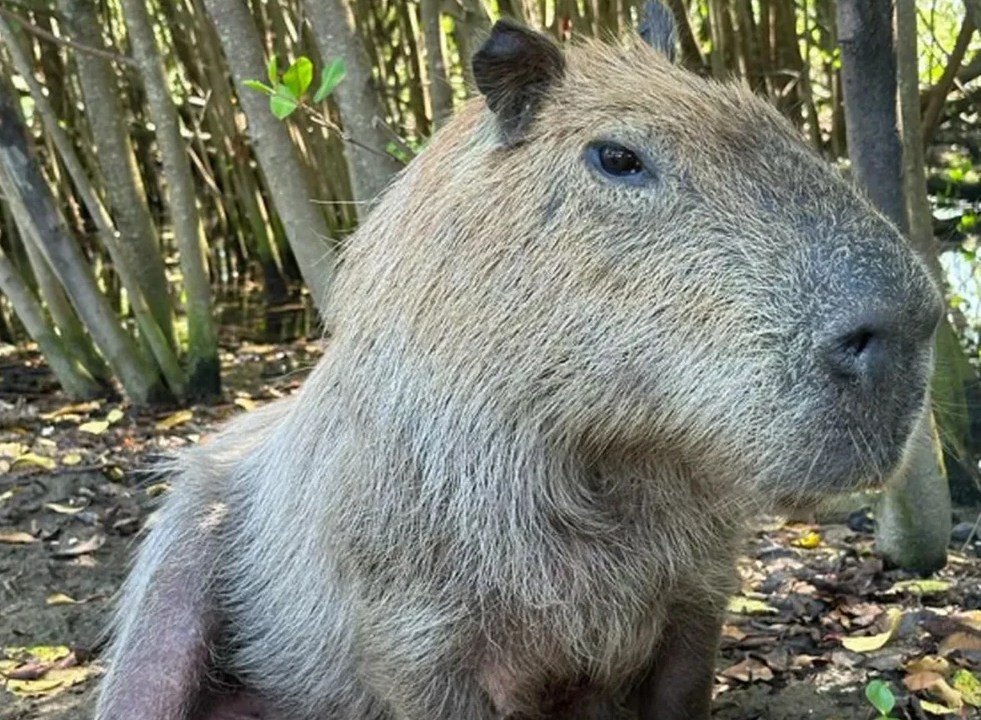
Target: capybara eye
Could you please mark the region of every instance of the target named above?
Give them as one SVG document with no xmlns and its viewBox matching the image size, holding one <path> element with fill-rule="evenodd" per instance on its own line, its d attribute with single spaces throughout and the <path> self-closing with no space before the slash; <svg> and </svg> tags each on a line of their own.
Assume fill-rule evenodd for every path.
<svg viewBox="0 0 981 720">
<path fill-rule="evenodd" d="M 619 144 L 610 142 L 597 142 L 588 146 L 586 153 L 586 158 L 605 175 L 613 179 L 634 183 L 640 182 L 649 178 L 650 174 L 640 157 L 633 151 Z"/>
</svg>

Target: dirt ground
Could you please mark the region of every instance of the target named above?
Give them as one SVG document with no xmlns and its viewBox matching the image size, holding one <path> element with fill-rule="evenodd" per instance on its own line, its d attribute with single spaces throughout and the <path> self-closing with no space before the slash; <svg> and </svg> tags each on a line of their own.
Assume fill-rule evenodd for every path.
<svg viewBox="0 0 981 720">
<path fill-rule="evenodd" d="M 11 402 L 10 388 L 0 394 L 0 682 L 0 720 L 73 720 L 90 717 L 107 620 L 143 526 L 166 494 L 166 479 L 152 474 L 153 464 L 165 454 L 195 441 L 230 415 L 293 390 L 318 353 L 316 348 L 301 344 L 239 348 L 227 371 L 225 403 L 146 416 L 114 403 L 74 405 L 43 387 L 26 403 Z M 896 698 L 893 718 L 981 718 L 981 543 L 969 531 L 978 513 L 964 510 L 952 541 L 950 564 L 926 582 L 885 568 L 872 551 L 872 525 L 867 512 L 855 512 L 845 524 L 806 524 L 767 519 L 749 538 L 739 568 L 743 583 L 727 621 L 717 667 L 714 719 L 735 720 L 861 719 L 878 717 L 864 693 L 873 678 L 887 682 Z"/>
</svg>

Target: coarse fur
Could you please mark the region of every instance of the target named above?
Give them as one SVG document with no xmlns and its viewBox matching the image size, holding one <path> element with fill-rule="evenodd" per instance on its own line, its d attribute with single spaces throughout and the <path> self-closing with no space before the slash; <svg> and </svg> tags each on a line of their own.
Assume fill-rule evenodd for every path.
<svg viewBox="0 0 981 720">
<path fill-rule="evenodd" d="M 923 265 L 894 228 L 804 144 L 781 116 L 746 89 L 696 78 L 637 41 L 614 46 L 584 41 L 564 54 L 564 67 L 536 92 L 533 116 L 505 126 L 480 98 L 468 104 L 398 179 L 352 238 L 330 302 L 328 352 L 297 395 L 242 418 L 181 459 L 174 490 L 125 587 L 99 720 L 250 717 L 203 695 L 247 693 L 257 716 L 282 720 L 437 720 L 523 718 L 706 720 L 713 651 L 745 520 L 776 500 L 881 483 L 902 458 L 906 440 L 924 405 L 939 295 Z M 858 322 L 874 316 L 891 350 L 881 377 L 868 383 L 837 378 L 827 365 L 828 344 Z M 644 185 L 618 184 L 584 160 L 584 147 L 611 141 L 637 151 L 651 172 Z"/>
</svg>

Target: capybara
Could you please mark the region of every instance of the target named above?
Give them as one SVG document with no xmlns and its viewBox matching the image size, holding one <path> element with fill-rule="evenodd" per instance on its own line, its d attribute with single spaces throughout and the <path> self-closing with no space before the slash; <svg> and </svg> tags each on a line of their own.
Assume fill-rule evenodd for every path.
<svg viewBox="0 0 981 720">
<path fill-rule="evenodd" d="M 903 461 L 908 436 L 925 408 L 934 330 L 942 309 L 938 290 L 908 242 L 858 193 L 801 141 L 789 122 L 743 87 L 700 79 L 670 62 L 673 27 L 656 6 L 643 36 L 615 44 L 583 41 L 564 51 L 544 36 L 509 21 L 498 22 L 472 62 L 480 96 L 466 105 L 390 187 L 349 243 L 325 314 L 330 333 L 326 354 L 297 395 L 246 415 L 176 461 L 174 487 L 124 587 L 98 720 L 260 718 L 271 720 L 479 720 L 503 718 L 704 720 L 708 718 L 714 654 L 744 525 L 778 498 L 808 497 L 883 483 Z"/>
</svg>

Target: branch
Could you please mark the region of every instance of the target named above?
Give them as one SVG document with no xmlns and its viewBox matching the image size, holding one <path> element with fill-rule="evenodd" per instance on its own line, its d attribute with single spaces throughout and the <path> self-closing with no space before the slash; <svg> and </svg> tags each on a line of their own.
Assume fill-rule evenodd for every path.
<svg viewBox="0 0 981 720">
<path fill-rule="evenodd" d="M 59 45 L 69 47 L 78 51 L 131 66 L 136 66 L 136 62 L 128 56 L 76 42 L 68 39 L 59 37 L 35 25 L 29 20 L 10 10 L 0 7 L 0 15 L 20 25 L 31 34 Z"/>
</svg>

